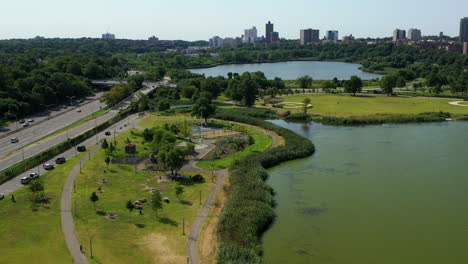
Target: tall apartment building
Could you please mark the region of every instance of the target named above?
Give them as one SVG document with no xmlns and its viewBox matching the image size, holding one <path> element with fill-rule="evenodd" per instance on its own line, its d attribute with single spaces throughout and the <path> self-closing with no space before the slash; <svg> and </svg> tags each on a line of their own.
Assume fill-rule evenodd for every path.
<svg viewBox="0 0 468 264">
<path fill-rule="evenodd" d="M 210 39 L 209 38 L 209 43 L 210 47 L 221 48 L 224 46 L 224 40 L 218 36 L 215 36 Z"/>
<path fill-rule="evenodd" d="M 338 31 L 334 30 L 330 30 L 326 32 L 326 40 L 333 41 L 338 41 Z"/>
<path fill-rule="evenodd" d="M 266 40 L 267 43 L 271 43 L 272 41 L 272 35 L 274 31 L 274 24 L 272 24 L 269 20 L 268 23 L 266 25 L 266 32 L 265 36 Z"/>
<path fill-rule="evenodd" d="M 300 44 L 303 45 L 309 44 L 312 43 L 319 42 L 320 38 L 319 34 L 319 30 L 313 29 L 304 29 L 300 31 Z"/>
<path fill-rule="evenodd" d="M 406 38 L 406 32 L 405 30 L 395 29 L 393 33 L 393 41 L 398 41 L 407 39 Z"/>
<path fill-rule="evenodd" d="M 411 40 L 416 41 L 421 39 L 422 37 L 421 30 L 412 28 L 408 30 L 408 39 Z"/>
<path fill-rule="evenodd" d="M 115 35 L 110 33 L 104 33 L 106 34 L 102 34 L 102 39 L 115 39 Z"/>
<path fill-rule="evenodd" d="M 464 17 L 466 18 L 462 18 L 460 22 L 460 41 L 463 42 L 468 42 L 468 17 Z"/>
<path fill-rule="evenodd" d="M 257 31 L 256 27 L 252 27 L 252 28 L 244 30 L 244 34 L 243 41 L 245 43 L 256 43 L 258 39 L 257 35 Z"/>
</svg>

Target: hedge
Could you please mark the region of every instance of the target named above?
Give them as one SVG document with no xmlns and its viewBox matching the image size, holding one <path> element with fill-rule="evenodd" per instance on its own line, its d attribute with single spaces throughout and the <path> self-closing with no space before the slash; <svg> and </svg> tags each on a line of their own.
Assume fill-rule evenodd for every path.
<svg viewBox="0 0 468 264">
<path fill-rule="evenodd" d="M 101 131 L 107 128 L 131 114 L 135 112 L 135 107 L 130 107 L 125 110 L 121 111 L 118 115 L 92 129 L 87 131 L 82 134 L 61 143 L 48 149 L 14 165 L 0 172 L 0 184 L 1 184 L 23 173 L 28 170 L 32 169 L 49 160 L 55 156 L 73 147 L 83 141 L 92 136 L 97 132 Z"/>
<path fill-rule="evenodd" d="M 260 239 L 263 233 L 271 224 L 275 216 L 273 208 L 273 189 L 264 182 L 268 176 L 266 169 L 285 161 L 306 157 L 312 155 L 315 149 L 311 141 L 289 130 L 260 119 L 252 117 L 254 110 L 246 110 L 244 115 L 241 109 L 227 109 L 218 111 L 214 118 L 254 125 L 274 132 L 283 137 L 286 145 L 273 148 L 264 152 L 252 154 L 235 162 L 230 168 L 231 191 L 229 199 L 218 224 L 218 235 L 219 249 L 217 258 L 219 263 L 263 263 L 263 249 Z"/>
</svg>

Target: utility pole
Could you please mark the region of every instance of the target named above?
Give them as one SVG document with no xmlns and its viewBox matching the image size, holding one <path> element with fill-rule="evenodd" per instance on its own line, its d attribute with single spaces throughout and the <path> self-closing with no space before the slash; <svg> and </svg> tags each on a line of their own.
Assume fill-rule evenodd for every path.
<svg viewBox="0 0 468 264">
<path fill-rule="evenodd" d="M 202 193 L 200 189 L 199 196 L 199 203 L 201 206 L 201 193 Z"/>
<path fill-rule="evenodd" d="M 93 257 L 92 242 L 92 241 L 91 237 L 89 241 L 90 245 L 90 255 L 92 259 Z"/>
<path fill-rule="evenodd" d="M 182 223 L 183 221 L 183 235 L 185 235 L 185 220 L 184 217 Z"/>
</svg>

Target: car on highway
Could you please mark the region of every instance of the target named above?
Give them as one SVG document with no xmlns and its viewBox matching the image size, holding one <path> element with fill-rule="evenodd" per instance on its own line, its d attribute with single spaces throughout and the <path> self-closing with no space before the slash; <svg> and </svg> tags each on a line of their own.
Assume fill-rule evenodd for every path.
<svg viewBox="0 0 468 264">
<path fill-rule="evenodd" d="M 61 107 L 64 109 L 68 109 L 68 107 L 69 106 L 65 105 Z"/>
<path fill-rule="evenodd" d="M 27 122 L 25 122 L 25 124 L 24 122 L 22 126 L 25 127 L 29 127 L 29 123 Z"/>
<path fill-rule="evenodd" d="M 23 184 L 29 184 L 29 182 L 33 180 L 38 179 L 40 175 L 38 175 L 40 174 L 36 172 L 32 172 L 26 177 L 22 177 L 20 181 L 22 185 Z"/>
<path fill-rule="evenodd" d="M 25 121 L 26 120 L 22 119 L 18 122 L 21 124 L 25 123 Z"/>
<path fill-rule="evenodd" d="M 82 145 L 81 145 L 77 147 L 77 151 L 80 152 L 85 152 L 86 150 L 86 146 Z"/>
<path fill-rule="evenodd" d="M 5 197 L 4 193 L 0 193 L 0 200 L 1 200 Z"/>
<path fill-rule="evenodd" d="M 112 134 L 110 133 L 112 132 L 109 131 L 105 132 L 106 137 L 107 136 L 110 136 Z"/>
<path fill-rule="evenodd" d="M 29 119 L 28 122 L 30 123 L 34 122 L 34 119 Z"/>
<path fill-rule="evenodd" d="M 77 112 L 81 112 L 81 109 L 77 109 Z"/>
<path fill-rule="evenodd" d="M 19 142 L 18 138 L 11 138 L 10 141 L 11 143 L 15 143 Z"/>
<path fill-rule="evenodd" d="M 43 168 L 46 170 L 50 170 L 54 169 L 54 165 L 49 163 L 45 163 L 47 164 L 43 164 Z"/>
<path fill-rule="evenodd" d="M 62 164 L 66 162 L 66 158 L 64 157 L 60 157 L 56 159 L 55 162 L 57 164 Z"/>
</svg>

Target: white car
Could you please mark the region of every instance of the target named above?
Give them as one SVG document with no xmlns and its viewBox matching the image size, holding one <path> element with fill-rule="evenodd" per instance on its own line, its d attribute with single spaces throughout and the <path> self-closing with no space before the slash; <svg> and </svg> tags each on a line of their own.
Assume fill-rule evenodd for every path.
<svg viewBox="0 0 468 264">
<path fill-rule="evenodd" d="M 46 170 L 50 170 L 54 169 L 54 165 L 52 164 L 46 163 L 48 164 L 43 164 L 43 168 Z"/>
<path fill-rule="evenodd" d="M 11 143 L 15 143 L 19 142 L 18 138 L 11 138 L 10 141 Z"/>
<path fill-rule="evenodd" d="M 77 112 L 81 112 L 81 109 L 77 109 Z"/>
<path fill-rule="evenodd" d="M 23 184 L 29 184 L 29 182 L 36 179 L 40 177 L 39 173 L 35 172 L 31 172 L 28 177 L 22 177 L 20 181 L 22 185 Z"/>
<path fill-rule="evenodd" d="M 34 119 L 29 119 L 28 122 L 30 123 L 34 122 Z"/>
<path fill-rule="evenodd" d="M 2 193 L 0 193 L 0 200 L 4 198 L 6 196 Z"/>
</svg>

